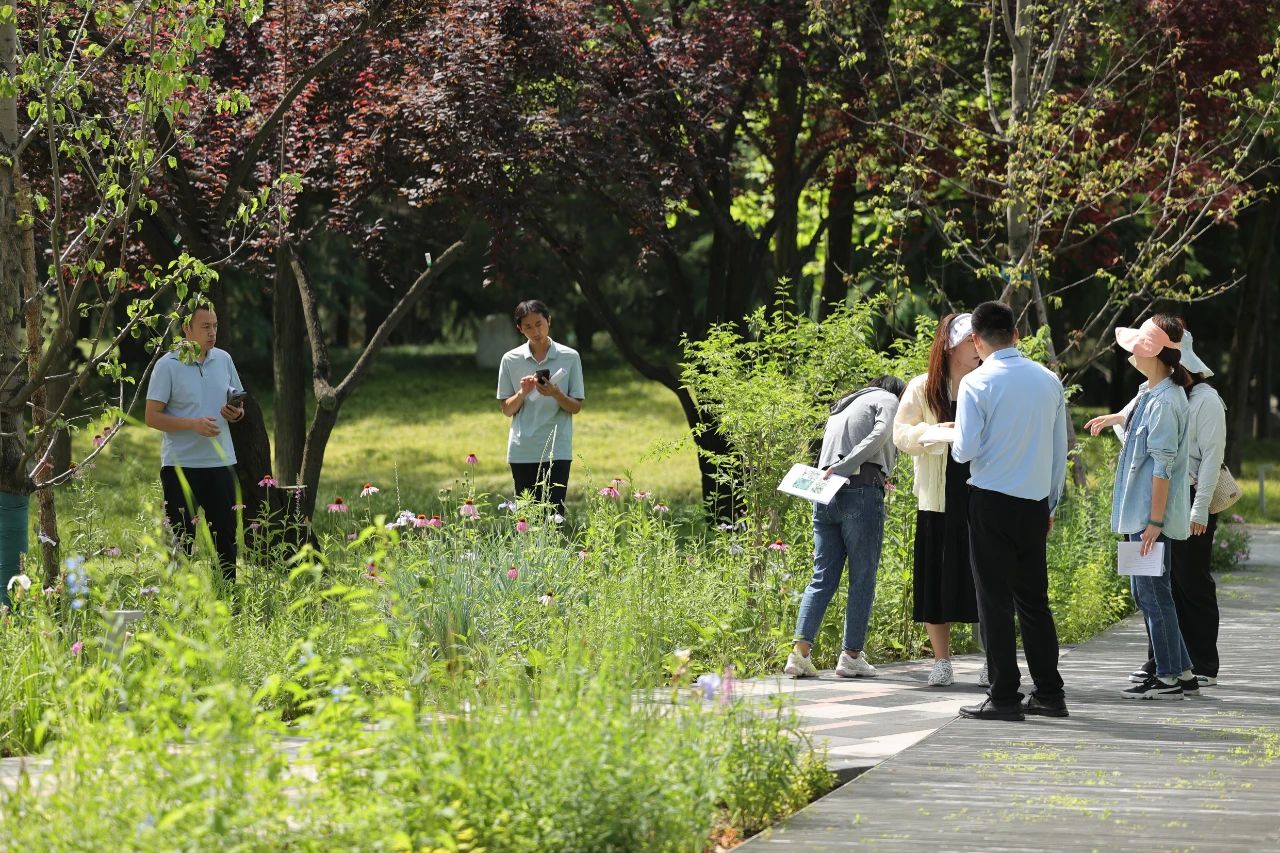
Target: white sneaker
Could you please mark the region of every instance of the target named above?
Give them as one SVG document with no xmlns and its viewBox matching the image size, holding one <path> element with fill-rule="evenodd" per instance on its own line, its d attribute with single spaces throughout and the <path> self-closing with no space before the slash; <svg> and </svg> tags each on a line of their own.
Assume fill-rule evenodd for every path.
<svg viewBox="0 0 1280 853">
<path fill-rule="evenodd" d="M 876 669 L 866 660 L 865 655 L 853 656 L 842 650 L 835 672 L 836 675 L 844 678 L 863 677 L 875 677 L 877 673 Z"/>
<path fill-rule="evenodd" d="M 938 659 L 934 663 L 927 682 L 929 686 L 948 686 L 954 684 L 954 676 L 952 664 L 949 659 Z"/>
<path fill-rule="evenodd" d="M 978 686 L 985 687 L 989 687 L 990 683 L 987 664 L 986 665 L 985 661 L 978 676 L 977 682 Z"/>
<path fill-rule="evenodd" d="M 802 656 L 795 652 L 790 652 L 787 661 L 783 674 L 796 678 L 817 677 L 819 673 L 813 664 L 810 656 Z"/>
</svg>

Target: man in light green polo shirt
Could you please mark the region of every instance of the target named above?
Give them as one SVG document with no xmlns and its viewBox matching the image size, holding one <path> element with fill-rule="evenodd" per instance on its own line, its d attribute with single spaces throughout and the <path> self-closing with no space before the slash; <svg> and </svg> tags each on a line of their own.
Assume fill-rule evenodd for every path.
<svg viewBox="0 0 1280 853">
<path fill-rule="evenodd" d="M 585 394 L 580 356 L 576 351 L 552 340 L 550 336 L 551 317 L 547 306 L 539 300 L 526 300 L 517 306 L 514 313 L 516 328 L 527 338 L 527 343 L 506 353 L 499 367 L 497 394 L 503 414 L 512 418 L 507 458 L 511 468 L 517 496 L 529 490 L 538 500 L 549 501 L 563 514 L 572 455 L 572 416 L 580 412 Z"/>
</svg>

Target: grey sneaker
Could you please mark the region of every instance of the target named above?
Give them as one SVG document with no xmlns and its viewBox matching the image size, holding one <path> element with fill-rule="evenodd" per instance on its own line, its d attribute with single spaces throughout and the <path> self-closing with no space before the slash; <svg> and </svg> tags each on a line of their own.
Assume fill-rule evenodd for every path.
<svg viewBox="0 0 1280 853">
<path fill-rule="evenodd" d="M 787 661 L 783 674 L 796 678 L 802 678 L 817 677 L 819 673 L 813 663 L 810 656 L 802 656 L 795 652 L 790 652 Z"/>
<path fill-rule="evenodd" d="M 949 659 L 938 659 L 934 663 L 927 682 L 929 686 L 948 686 L 954 684 L 954 676 L 952 664 Z"/>
<path fill-rule="evenodd" d="M 835 671 L 836 675 L 844 678 L 863 677 L 875 677 L 877 673 L 876 669 L 867 661 L 864 654 L 854 657 L 847 652 L 842 651 Z"/>
<path fill-rule="evenodd" d="M 981 670 L 978 676 L 977 681 L 978 686 L 985 687 L 990 687 L 990 683 L 987 664 L 984 662 Z"/>
</svg>

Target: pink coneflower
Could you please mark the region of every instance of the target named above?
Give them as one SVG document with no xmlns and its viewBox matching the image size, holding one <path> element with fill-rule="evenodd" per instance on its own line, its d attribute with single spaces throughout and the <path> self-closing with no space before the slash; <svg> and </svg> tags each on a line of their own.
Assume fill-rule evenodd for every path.
<svg viewBox="0 0 1280 853">
<path fill-rule="evenodd" d="M 259 487 L 268 488 L 277 487 L 279 482 L 269 474 L 263 477 L 258 483 Z"/>
<path fill-rule="evenodd" d="M 364 483 L 361 490 L 360 495 L 363 498 L 367 498 L 379 492 L 379 488 L 370 483 Z"/>
<path fill-rule="evenodd" d="M 886 491 L 896 491 L 896 485 L 890 481 L 885 481 L 885 487 Z"/>
<path fill-rule="evenodd" d="M 512 564 L 507 571 L 507 578 L 510 580 L 515 580 L 518 578 L 519 574 L 518 568 Z"/>
<path fill-rule="evenodd" d="M 657 501 L 653 508 L 655 512 L 662 513 L 666 513 L 670 511 L 670 507 L 666 503 L 661 501 Z"/>
<path fill-rule="evenodd" d="M 347 541 L 355 541 L 358 537 L 358 533 L 352 532 L 347 535 Z"/>
<path fill-rule="evenodd" d="M 583 549 L 578 552 L 578 560 L 585 561 L 589 556 L 589 550 Z"/>
<path fill-rule="evenodd" d="M 261 526 L 259 521 L 252 521 L 248 526 L 248 530 L 257 530 Z"/>
<path fill-rule="evenodd" d="M 465 518 L 479 519 L 480 515 L 478 507 L 476 507 L 472 498 L 466 498 L 459 510 L 460 515 Z"/>
<path fill-rule="evenodd" d="M 633 497 L 637 500 L 645 500 L 651 497 L 652 493 L 650 491 L 640 490 L 633 493 Z"/>
<path fill-rule="evenodd" d="M 73 655 L 78 655 L 82 652 L 83 648 L 83 641 L 78 640 L 71 645 L 70 650 Z"/>
<path fill-rule="evenodd" d="M 616 498 L 620 497 L 620 492 L 613 484 L 599 489 L 598 495 L 609 498 Z"/>
<path fill-rule="evenodd" d="M 103 551 L 104 555 L 111 557 L 120 557 L 122 552 L 118 546 L 110 546 Z"/>
<path fill-rule="evenodd" d="M 375 562 L 371 561 L 366 564 L 365 571 L 363 576 L 368 579 L 375 580 L 380 582 L 383 580 L 379 573 Z"/>
<path fill-rule="evenodd" d="M 237 512 L 242 511 L 246 509 L 246 505 L 242 503 L 238 503 L 231 506 L 232 510 Z"/>
<path fill-rule="evenodd" d="M 516 532 L 520 534 L 528 533 L 529 527 L 528 521 L 523 517 L 518 519 L 515 526 Z"/>
<path fill-rule="evenodd" d="M 780 539 L 776 539 L 774 542 L 770 543 L 767 547 L 772 550 L 779 551 L 785 551 L 790 547 Z"/>
<path fill-rule="evenodd" d="M 344 513 L 349 511 L 349 508 L 340 496 L 334 498 L 333 502 L 327 505 L 327 511 L 331 513 Z"/>
<path fill-rule="evenodd" d="M 104 436 L 100 434 L 94 436 L 93 441 L 95 448 L 100 448 L 107 442 Z"/>
<path fill-rule="evenodd" d="M 553 592 L 549 591 L 538 599 L 539 603 L 545 607 L 553 606 L 556 602 L 556 600 Z"/>
<path fill-rule="evenodd" d="M 474 465 L 478 464 L 478 459 L 475 453 L 473 452 L 467 455 L 465 462 L 468 465 Z"/>
<path fill-rule="evenodd" d="M 427 526 L 438 529 L 442 528 L 446 525 L 440 515 L 432 515 L 427 521 Z"/>
<path fill-rule="evenodd" d="M 413 520 L 413 528 L 423 528 L 429 526 L 430 520 L 428 516 L 424 514 L 418 514 Z"/>
</svg>

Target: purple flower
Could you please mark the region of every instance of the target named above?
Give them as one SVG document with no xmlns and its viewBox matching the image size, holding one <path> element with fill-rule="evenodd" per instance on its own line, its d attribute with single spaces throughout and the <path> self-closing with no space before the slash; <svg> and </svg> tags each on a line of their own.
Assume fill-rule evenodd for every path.
<svg viewBox="0 0 1280 853">
<path fill-rule="evenodd" d="M 83 646 L 83 641 L 78 640 L 71 645 L 70 650 L 73 655 L 78 655 L 82 652 Z"/>
<path fill-rule="evenodd" d="M 341 497 L 335 497 L 333 502 L 327 505 L 327 511 L 331 513 L 344 513 L 349 511 L 349 507 L 345 503 Z"/>
<path fill-rule="evenodd" d="M 620 497 L 620 492 L 615 486 L 611 485 L 599 489 L 598 494 L 603 497 L 612 498 L 616 498 Z"/>
<path fill-rule="evenodd" d="M 109 557 L 117 557 L 121 556 L 122 550 L 116 546 L 112 546 L 105 549 L 103 553 Z"/>
<path fill-rule="evenodd" d="M 697 678 L 695 684 L 698 689 L 702 690 L 704 701 L 709 701 L 715 698 L 716 694 L 720 688 L 722 683 L 721 676 L 714 673 L 705 673 Z"/>
<path fill-rule="evenodd" d="M 462 517 L 476 519 L 480 518 L 480 511 L 475 505 L 472 498 L 465 498 L 463 505 L 459 508 L 459 513 Z"/>
<path fill-rule="evenodd" d="M 633 495 L 634 499 L 639 500 L 645 500 L 651 497 L 652 493 L 644 490 L 634 491 Z"/>
<path fill-rule="evenodd" d="M 653 508 L 655 512 L 662 513 L 666 513 L 670 511 L 670 507 L 664 502 L 659 500 L 655 503 Z"/>
<path fill-rule="evenodd" d="M 518 568 L 512 564 L 507 571 L 507 578 L 510 580 L 515 580 L 518 578 L 519 574 Z"/>
<path fill-rule="evenodd" d="M 498 506 L 499 509 L 505 510 L 513 512 L 517 509 L 517 503 L 513 500 L 501 502 Z"/>
<path fill-rule="evenodd" d="M 381 491 L 371 483 L 364 483 L 361 490 L 360 495 L 363 498 L 367 498 Z"/>
<path fill-rule="evenodd" d="M 465 461 L 467 465 L 474 465 L 478 464 L 478 459 L 475 453 L 469 453 L 467 456 Z"/>
<path fill-rule="evenodd" d="M 242 511 L 246 509 L 246 505 L 242 503 L 238 503 L 231 506 L 232 510 L 237 512 Z"/>
<path fill-rule="evenodd" d="M 774 539 L 776 540 L 767 546 L 770 550 L 781 551 L 787 550 L 790 546 L 788 545 L 780 539 Z"/>
<path fill-rule="evenodd" d="M 1231 517 L 1231 522 L 1239 524 L 1245 522 L 1245 518 L 1238 514 L 1233 514 Z"/>
<path fill-rule="evenodd" d="M 427 526 L 437 529 L 443 528 L 445 524 L 442 518 L 438 515 L 432 515 L 427 521 Z"/>
<path fill-rule="evenodd" d="M 107 442 L 104 436 L 100 434 L 94 436 L 93 443 L 95 448 L 100 448 Z"/>
<path fill-rule="evenodd" d="M 278 481 L 269 474 L 263 477 L 258 483 L 259 487 L 269 488 L 278 486 Z"/>
<path fill-rule="evenodd" d="M 515 526 L 516 532 L 520 534 L 528 533 L 529 528 L 529 522 L 524 518 L 519 518 Z"/>
</svg>

